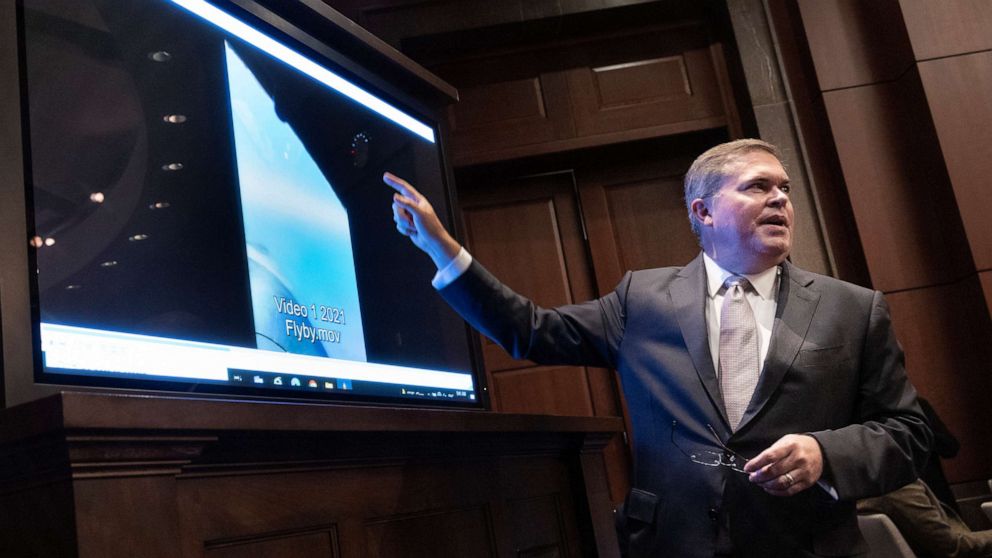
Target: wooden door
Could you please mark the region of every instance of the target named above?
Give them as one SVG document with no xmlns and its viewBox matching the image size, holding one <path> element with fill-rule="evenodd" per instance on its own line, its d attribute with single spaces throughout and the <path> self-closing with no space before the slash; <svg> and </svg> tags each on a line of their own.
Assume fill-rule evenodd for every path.
<svg viewBox="0 0 992 558">
<path fill-rule="evenodd" d="M 460 178 L 459 200 L 463 215 L 466 246 L 473 256 L 510 287 L 544 307 L 552 307 L 594 299 L 598 292 L 578 200 L 574 173 L 569 169 L 526 175 L 502 171 L 489 172 L 485 170 Z M 482 337 L 482 353 L 494 411 L 506 412 L 590 416 L 625 416 L 614 371 L 602 368 L 575 366 L 541 366 L 529 361 L 515 360 L 490 340 Z M 629 454 L 623 440 L 616 439 L 604 451 L 610 497 L 616 503 L 621 502 L 629 488 Z"/>
<path fill-rule="evenodd" d="M 575 169 L 584 222 L 587 228 L 589 249 L 601 295 L 613 289 L 626 271 L 658 267 L 685 265 L 699 253 L 700 247 L 691 229 L 684 200 L 683 181 L 685 173 L 695 156 L 712 146 L 729 139 L 725 131 L 719 130 L 679 138 L 645 142 L 607 150 L 578 162 Z"/>
<path fill-rule="evenodd" d="M 507 285 L 546 308 L 593 299 L 597 293 L 578 206 L 573 172 L 563 171 L 522 177 L 493 178 L 491 183 L 482 183 L 477 179 L 460 193 L 467 247 L 472 254 Z M 532 362 L 516 360 L 486 338 L 483 342 L 483 358 L 489 382 L 494 410 L 505 412 L 539 413 L 589 416 L 617 416 L 621 415 L 611 371 L 605 369 L 570 366 L 539 366 Z"/>
</svg>

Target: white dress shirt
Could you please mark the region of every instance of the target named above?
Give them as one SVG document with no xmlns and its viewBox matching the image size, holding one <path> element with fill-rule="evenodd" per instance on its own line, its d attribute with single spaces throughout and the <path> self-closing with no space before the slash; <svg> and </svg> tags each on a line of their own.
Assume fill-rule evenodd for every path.
<svg viewBox="0 0 992 558">
<path fill-rule="evenodd" d="M 781 271 L 780 267 L 776 266 L 756 274 L 744 275 L 754 288 L 745 292 L 745 296 L 752 310 L 758 330 L 759 346 L 759 361 L 763 367 L 768 352 L 777 304 L 778 281 Z M 707 302 L 705 308 L 709 347 L 715 370 L 719 371 L 719 346 L 721 311 L 724 295 L 721 291 L 723 284 L 732 274 L 722 268 L 704 252 L 703 256 L 707 280 Z"/>
<path fill-rule="evenodd" d="M 438 270 L 432 280 L 432 284 L 435 289 L 440 290 L 444 288 L 464 273 L 470 266 L 473 260 L 472 257 L 463 246 L 459 251 L 455 258 L 444 267 Z"/>
</svg>

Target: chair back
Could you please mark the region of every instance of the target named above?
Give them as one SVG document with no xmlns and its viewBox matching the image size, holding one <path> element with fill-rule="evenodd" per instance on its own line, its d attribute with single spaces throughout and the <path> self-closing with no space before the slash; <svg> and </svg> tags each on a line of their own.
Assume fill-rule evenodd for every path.
<svg viewBox="0 0 992 558">
<path fill-rule="evenodd" d="M 905 539 L 887 515 L 876 513 L 872 514 L 858 515 L 859 527 L 869 546 L 869 551 L 865 558 L 916 558 L 915 554 L 911 549 Z"/>
</svg>

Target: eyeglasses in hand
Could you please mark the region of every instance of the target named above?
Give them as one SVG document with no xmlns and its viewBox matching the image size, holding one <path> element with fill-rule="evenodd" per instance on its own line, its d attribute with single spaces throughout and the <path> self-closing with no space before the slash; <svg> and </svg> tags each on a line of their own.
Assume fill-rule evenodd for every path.
<svg viewBox="0 0 992 558">
<path fill-rule="evenodd" d="M 671 430 L 671 443 L 683 454 L 693 462 L 701 465 L 715 467 L 724 466 L 743 474 L 750 474 L 743 470 L 744 465 L 748 462 L 748 458 L 742 456 L 725 445 L 720 439 L 713 428 L 710 424 L 706 425 L 716 442 L 724 451 L 720 452 L 708 450 L 702 450 L 688 451 L 681 446 L 676 440 L 676 433 L 677 421 L 673 420 Z"/>
</svg>

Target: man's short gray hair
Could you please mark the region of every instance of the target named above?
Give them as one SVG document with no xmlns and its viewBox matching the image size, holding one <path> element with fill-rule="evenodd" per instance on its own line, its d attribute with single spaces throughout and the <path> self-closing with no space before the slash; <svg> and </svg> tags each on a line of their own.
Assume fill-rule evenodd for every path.
<svg viewBox="0 0 992 558">
<path fill-rule="evenodd" d="M 780 152 L 774 145 L 758 139 L 741 139 L 714 146 L 695 159 L 686 174 L 684 182 L 684 192 L 685 202 L 692 230 L 698 239 L 701 233 L 700 225 L 693 215 L 691 207 L 692 201 L 698 198 L 706 199 L 713 195 L 721 186 L 724 179 L 729 175 L 728 167 L 740 157 L 747 153 L 755 151 L 764 151 L 781 160 Z"/>
</svg>

